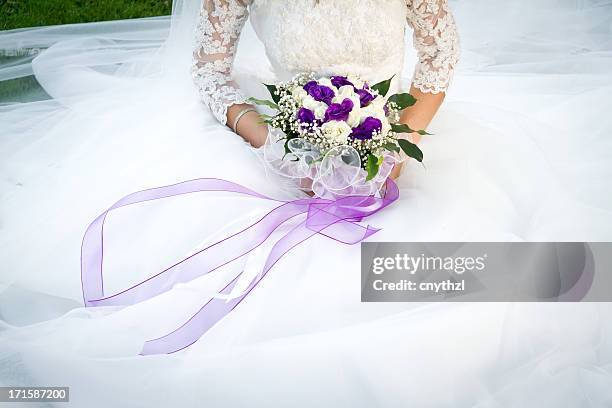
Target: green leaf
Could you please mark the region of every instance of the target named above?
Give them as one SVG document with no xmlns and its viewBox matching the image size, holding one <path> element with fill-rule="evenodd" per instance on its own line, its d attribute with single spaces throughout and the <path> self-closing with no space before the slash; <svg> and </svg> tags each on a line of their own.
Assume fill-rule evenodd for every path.
<svg viewBox="0 0 612 408">
<path fill-rule="evenodd" d="M 294 131 L 288 130 L 289 131 L 284 131 L 285 134 L 287 139 L 289 140 L 300 137 L 300 135 Z"/>
<path fill-rule="evenodd" d="M 400 152 L 400 148 L 397 144 L 390 142 L 388 142 L 383 145 L 383 146 L 386 150 L 395 152 L 399 153 Z"/>
<path fill-rule="evenodd" d="M 388 93 L 390 86 L 392 80 L 395 75 L 388 79 L 389 80 L 382 81 L 370 87 L 373 89 L 379 92 L 380 95 L 384 96 Z"/>
<path fill-rule="evenodd" d="M 366 181 L 368 181 L 375 177 L 378 173 L 379 169 L 378 158 L 372 154 L 368 154 L 367 159 L 366 167 L 367 175 Z"/>
<path fill-rule="evenodd" d="M 432 135 L 424 130 L 418 130 L 418 131 L 411 129 L 408 125 L 404 124 L 391 124 L 392 131 L 396 133 L 417 133 L 421 135 Z"/>
<path fill-rule="evenodd" d="M 412 133 L 415 131 L 408 126 L 409 125 L 396 123 L 397 124 L 391 124 L 392 131 L 396 133 Z"/>
<path fill-rule="evenodd" d="M 248 98 L 248 102 L 258 105 L 268 106 L 269 107 L 276 110 L 280 110 L 277 104 L 271 101 L 258 99 L 253 97 L 249 97 L 251 98 Z"/>
<path fill-rule="evenodd" d="M 406 108 L 414 105 L 417 101 L 415 97 L 408 93 L 399 93 L 401 94 L 396 94 L 389 97 L 388 101 L 397 104 L 400 110 L 402 110 Z"/>
<path fill-rule="evenodd" d="M 424 161 L 423 160 L 423 153 L 417 145 L 412 143 L 407 140 L 403 139 L 397 139 L 398 143 L 400 147 L 406 155 L 420 162 Z"/>
<path fill-rule="evenodd" d="M 264 84 L 268 90 L 271 96 L 273 101 L 278 104 L 280 97 L 278 94 L 278 90 L 276 86 L 274 85 Z"/>
</svg>

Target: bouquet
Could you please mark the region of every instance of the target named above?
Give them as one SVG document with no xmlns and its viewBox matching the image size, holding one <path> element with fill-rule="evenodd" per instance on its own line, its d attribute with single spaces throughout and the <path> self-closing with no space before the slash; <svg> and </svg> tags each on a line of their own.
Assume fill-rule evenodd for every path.
<svg viewBox="0 0 612 408">
<path fill-rule="evenodd" d="M 400 152 L 422 163 L 423 154 L 417 145 L 399 137 L 399 133 L 416 133 L 427 134 L 424 130 L 417 131 L 410 129 L 409 125 L 399 123 L 401 111 L 417 102 L 408 92 L 387 96 L 392 78 L 372 85 L 356 76 L 334 76 L 317 78 L 312 74 L 299 74 L 290 81 L 266 86 L 271 96 L 271 100 L 249 99 L 253 103 L 273 109 L 274 115 L 262 115 L 263 121 L 271 127 L 270 137 L 263 150 L 266 162 L 279 173 L 294 179 L 311 179 L 310 187 L 316 196 L 371 195 L 378 192 L 395 164 L 401 160 Z"/>
</svg>

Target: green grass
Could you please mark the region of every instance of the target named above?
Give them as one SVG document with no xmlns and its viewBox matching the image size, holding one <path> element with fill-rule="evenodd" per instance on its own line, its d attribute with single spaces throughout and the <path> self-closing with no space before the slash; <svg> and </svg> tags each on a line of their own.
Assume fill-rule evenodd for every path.
<svg viewBox="0 0 612 408">
<path fill-rule="evenodd" d="M 137 18 L 167 15 L 171 13 L 172 0 L 0 0 L 0 30 L 8 30 L 21 28 L 54 25 Z M 47 99 L 48 95 L 44 91 L 33 76 L 0 82 L 0 103 Z M 11 58 L 0 55 L 0 64 L 10 62 Z"/>
<path fill-rule="evenodd" d="M 137 18 L 171 14 L 172 0 L 0 0 L 0 30 L 6 30 L 18 28 L 51 25 Z"/>
<path fill-rule="evenodd" d="M 49 99 L 49 96 L 39 84 L 33 76 L 26 77 L 20 78 L 0 82 L 0 103 L 6 103 L 23 102 L 36 100 L 37 101 Z"/>
</svg>

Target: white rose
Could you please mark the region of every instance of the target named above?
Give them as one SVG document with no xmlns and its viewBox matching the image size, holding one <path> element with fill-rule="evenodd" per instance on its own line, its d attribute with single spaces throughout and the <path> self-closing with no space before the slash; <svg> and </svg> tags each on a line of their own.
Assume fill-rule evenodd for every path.
<svg viewBox="0 0 612 408">
<path fill-rule="evenodd" d="M 327 104 L 315 100 L 311 96 L 307 96 L 303 98 L 302 103 L 303 107 L 309 109 L 313 111 L 317 119 L 323 119 L 325 115 L 327 108 Z"/>
<path fill-rule="evenodd" d="M 319 104 L 314 110 L 315 117 L 318 119 L 324 119 L 328 106 L 324 103 L 323 102 L 319 102 Z"/>
<path fill-rule="evenodd" d="M 366 107 L 360 109 L 361 113 L 360 123 L 368 117 L 376 118 L 380 120 L 382 124 L 381 134 L 385 135 L 391 130 L 391 126 L 385 115 L 384 108 L 381 106 L 375 106 L 371 104 Z"/>
<path fill-rule="evenodd" d="M 295 86 L 292 91 L 292 95 L 298 103 L 302 102 L 304 98 L 308 96 L 308 93 L 300 86 Z"/>
<path fill-rule="evenodd" d="M 346 85 L 341 87 L 340 87 L 333 100 L 334 103 L 342 103 L 346 98 L 350 99 L 353 103 L 355 109 L 360 107 L 360 100 L 359 95 L 355 94 L 353 86 Z"/>
<path fill-rule="evenodd" d="M 362 80 L 358 77 L 354 75 L 350 75 L 346 77 L 356 88 L 360 88 L 361 90 L 365 84 L 363 80 Z"/>
<path fill-rule="evenodd" d="M 381 121 L 386 118 L 385 115 L 384 108 L 382 107 L 377 106 L 373 105 L 368 105 L 368 106 L 361 108 L 362 114 L 362 118 L 364 119 L 368 117 L 373 117 L 381 120 Z"/>
<path fill-rule="evenodd" d="M 356 127 L 357 126 L 362 123 L 361 122 L 363 117 L 363 110 L 360 108 L 356 107 L 351 111 L 347 120 L 348 125 L 352 128 Z"/>
<path fill-rule="evenodd" d="M 384 113 L 384 107 L 387 101 L 384 97 L 377 96 L 379 97 L 377 97 L 369 104 L 376 108 L 382 110 Z"/>
<path fill-rule="evenodd" d="M 308 95 L 307 96 L 303 98 L 302 103 L 303 107 L 309 109 L 314 109 L 314 108 L 318 102 L 314 100 L 315 99 Z"/>
<path fill-rule="evenodd" d="M 338 89 L 337 94 L 336 92 L 337 97 L 338 97 L 342 96 L 344 100 L 344 98 L 350 98 L 356 96 L 355 92 L 353 87 L 349 85 L 344 85 Z"/>
<path fill-rule="evenodd" d="M 343 121 L 331 121 L 322 125 L 321 129 L 325 137 L 330 140 L 338 144 L 343 144 L 347 142 L 348 138 L 352 131 L 351 127 L 347 123 Z"/>
<path fill-rule="evenodd" d="M 317 81 L 319 85 L 327 86 L 336 92 L 337 88 L 332 84 L 331 79 L 327 78 L 328 77 L 324 77 L 322 78 L 321 78 Z"/>
</svg>

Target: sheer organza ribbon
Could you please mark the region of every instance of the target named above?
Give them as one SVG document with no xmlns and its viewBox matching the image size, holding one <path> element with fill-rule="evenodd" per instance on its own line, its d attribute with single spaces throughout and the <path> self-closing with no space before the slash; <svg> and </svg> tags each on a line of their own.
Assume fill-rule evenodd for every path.
<svg viewBox="0 0 612 408">
<path fill-rule="evenodd" d="M 241 302 L 282 256 L 317 233 L 346 244 L 357 244 L 379 230 L 359 224 L 363 219 L 376 213 L 398 199 L 399 191 L 395 183 L 388 178 L 383 196 L 348 196 L 336 199 L 308 198 L 285 201 L 268 197 L 235 183 L 221 179 L 203 178 L 136 192 L 125 196 L 97 217 L 90 225 L 84 235 L 81 252 L 81 278 L 85 306 L 111 306 L 135 304 L 170 290 L 176 284 L 190 281 L 213 271 L 249 253 L 264 243 L 276 229 L 288 221 L 300 215 L 306 215 L 305 219 L 297 223 L 272 246 L 262 270 L 239 295 L 224 299 L 214 297 L 200 308 L 190 319 L 173 331 L 159 338 L 145 342 L 141 355 L 173 353 L 191 345 Z M 253 224 L 192 254 L 160 272 L 130 287 L 111 295 L 104 292 L 103 265 L 104 224 L 108 214 L 113 210 L 135 204 L 197 192 L 227 192 L 280 203 L 279 205 Z M 239 274 L 220 293 L 231 294 L 239 279 Z"/>
</svg>

